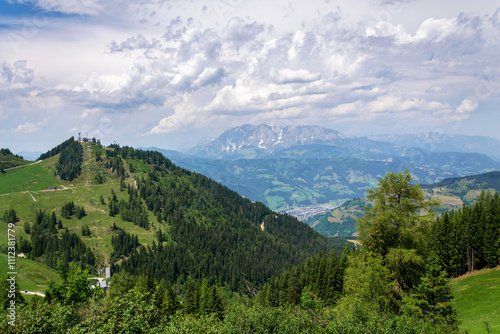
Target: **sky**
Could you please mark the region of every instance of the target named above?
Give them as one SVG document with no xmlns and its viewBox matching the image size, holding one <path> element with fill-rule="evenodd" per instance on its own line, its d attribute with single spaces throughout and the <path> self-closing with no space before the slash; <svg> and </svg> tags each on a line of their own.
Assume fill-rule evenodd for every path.
<svg viewBox="0 0 500 334">
<path fill-rule="evenodd" d="M 229 128 L 244 124 L 303 125 L 320 125 L 354 136 L 385 134 L 433 132 L 500 137 L 500 6 L 497 1 L 429 0 L 322 0 L 292 1 L 272 0 L 141 0 L 0 0 L 0 146 L 14 151 L 46 151 L 78 133 L 101 139 L 103 143 L 182 150 L 220 134 Z"/>
</svg>

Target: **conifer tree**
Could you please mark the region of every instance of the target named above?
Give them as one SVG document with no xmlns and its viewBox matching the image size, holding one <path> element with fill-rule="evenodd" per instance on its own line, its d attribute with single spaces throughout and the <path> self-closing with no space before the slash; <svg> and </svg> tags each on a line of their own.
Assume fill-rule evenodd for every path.
<svg viewBox="0 0 500 334">
<path fill-rule="evenodd" d="M 180 308 L 181 306 L 179 302 L 177 294 L 170 283 L 166 283 L 165 290 L 165 294 L 163 300 L 162 308 L 165 315 L 170 316 L 174 315 Z"/>
<path fill-rule="evenodd" d="M 300 285 L 298 274 L 295 268 L 291 268 L 291 272 L 288 279 L 286 300 L 288 304 L 294 305 L 298 305 L 300 301 L 301 288 Z"/>
<path fill-rule="evenodd" d="M 358 259 L 352 259 L 346 278 L 352 286 L 357 285 L 359 289 L 349 289 L 350 293 L 360 296 L 368 302 L 371 297 L 379 308 L 397 311 L 399 299 L 416 286 L 424 272 L 424 258 L 427 251 L 427 237 L 430 229 L 433 210 L 439 203 L 435 200 L 427 200 L 419 186 L 412 184 L 411 173 L 407 170 L 398 174 L 391 172 L 379 180 L 377 188 L 368 191 L 367 199 L 373 203 L 373 207 L 366 207 L 364 216 L 359 219 L 357 228 L 362 246 L 361 252 L 357 254 Z M 354 283 L 357 278 L 360 282 Z"/>
<path fill-rule="evenodd" d="M 206 279 L 203 279 L 199 292 L 199 313 L 203 315 L 205 314 L 209 314 L 211 309 L 212 303 L 212 294 L 210 288 Z"/>
<path fill-rule="evenodd" d="M 438 257 L 432 252 L 426 261 L 426 273 L 419 284 L 411 295 L 411 297 L 406 299 L 406 311 L 412 314 L 416 314 L 430 319 L 435 322 L 445 323 L 454 326 L 457 322 L 457 314 L 453 307 L 451 302 L 453 298 L 451 285 L 446 273 L 440 266 Z"/>
<path fill-rule="evenodd" d="M 199 309 L 199 303 L 198 290 L 191 280 L 189 280 L 185 297 L 183 305 L 183 309 L 185 314 L 197 314 Z"/>
<path fill-rule="evenodd" d="M 216 286 L 212 286 L 211 291 L 211 299 L 210 297 L 211 302 L 210 313 L 213 313 L 218 319 L 222 320 L 224 316 L 224 308 L 222 299 L 220 295 L 217 290 Z"/>
</svg>

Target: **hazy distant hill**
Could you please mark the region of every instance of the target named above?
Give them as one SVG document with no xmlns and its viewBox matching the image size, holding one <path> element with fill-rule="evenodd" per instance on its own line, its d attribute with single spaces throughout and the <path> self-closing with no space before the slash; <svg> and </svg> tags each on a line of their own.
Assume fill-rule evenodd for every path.
<svg viewBox="0 0 500 334">
<path fill-rule="evenodd" d="M 493 193 L 496 191 L 500 192 L 500 172 L 495 172 L 456 178 L 449 178 L 437 183 L 420 185 L 428 197 L 433 197 L 439 199 L 442 204 L 438 211 L 444 211 L 461 208 L 463 204 L 473 204 L 483 190 Z M 319 232 L 328 236 L 335 236 L 346 237 L 355 236 L 355 229 L 356 219 L 362 216 L 363 207 L 368 203 L 360 198 L 348 201 L 328 213 L 319 214 L 308 219 L 306 222 Z"/>
<path fill-rule="evenodd" d="M 348 201 L 333 210 L 329 213 L 325 213 L 317 215 L 308 219 L 306 223 L 312 226 L 317 231 L 327 236 L 344 237 L 351 237 L 356 236 L 356 220 L 362 216 L 364 212 L 364 206 L 367 204 L 365 200 L 357 198 Z"/>
<path fill-rule="evenodd" d="M 458 201 L 458 205 L 465 204 L 472 204 L 481 192 L 483 190 L 489 190 L 492 192 L 496 191 L 500 192 L 500 172 L 495 171 L 487 173 L 456 178 L 450 178 L 434 184 L 423 184 L 422 187 L 427 193 L 438 196 L 446 204 L 456 204 Z"/>
<path fill-rule="evenodd" d="M 169 158 L 174 157 L 189 157 L 188 155 L 181 152 L 175 150 L 171 150 L 163 149 L 155 147 L 148 147 L 144 148 L 142 147 L 138 147 L 138 149 L 145 150 L 156 151 L 162 153 L 165 157 Z"/>
<path fill-rule="evenodd" d="M 486 155 L 500 162 L 500 140 L 494 138 L 483 136 L 464 136 L 466 135 L 450 136 L 445 134 L 433 132 L 418 134 L 386 135 L 382 135 L 368 136 L 372 140 L 388 142 L 400 146 L 413 147 L 433 152 L 451 152 L 474 153 L 478 153 Z"/>
<path fill-rule="evenodd" d="M 18 155 L 23 156 L 25 160 L 35 161 L 42 153 L 43 152 L 31 151 L 23 151 L 21 152 L 17 152 Z"/>
</svg>

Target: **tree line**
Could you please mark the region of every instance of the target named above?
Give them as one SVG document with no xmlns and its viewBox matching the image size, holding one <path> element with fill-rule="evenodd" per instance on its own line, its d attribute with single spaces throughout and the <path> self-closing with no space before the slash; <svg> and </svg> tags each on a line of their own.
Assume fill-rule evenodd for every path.
<svg viewBox="0 0 500 334">
<path fill-rule="evenodd" d="M 71 181 L 77 177 L 81 172 L 81 167 L 83 160 L 83 149 L 81 144 L 77 141 L 72 141 L 63 148 L 60 152 L 59 160 L 55 165 L 56 172 L 60 177 L 62 179 Z"/>
<path fill-rule="evenodd" d="M 450 277 L 455 277 L 479 269 L 496 267 L 500 262 L 500 200 L 498 192 L 493 195 L 489 192 L 482 191 L 473 206 L 464 206 L 459 210 L 443 213 L 436 221 L 431 232 L 432 238 L 431 245 L 439 260 L 440 265 L 444 268 Z"/>
<path fill-rule="evenodd" d="M 7 148 L 0 148 L 0 173 L 4 174 L 5 173 L 7 172 L 4 170 L 16 166 L 25 159 L 20 155 L 14 154 Z"/>
<path fill-rule="evenodd" d="M 36 160 L 43 160 L 49 158 L 58 154 L 68 147 L 74 143 L 74 138 L 73 136 L 68 139 L 50 150 L 40 155 L 40 157 Z"/>
</svg>

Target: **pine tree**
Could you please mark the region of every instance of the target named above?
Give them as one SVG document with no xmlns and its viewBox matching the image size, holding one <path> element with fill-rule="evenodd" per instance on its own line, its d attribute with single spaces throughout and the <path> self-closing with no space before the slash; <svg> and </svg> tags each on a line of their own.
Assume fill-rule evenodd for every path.
<svg viewBox="0 0 500 334">
<path fill-rule="evenodd" d="M 187 314 L 197 314 L 199 309 L 199 300 L 197 288 L 190 279 L 187 286 L 187 289 L 183 305 L 184 313 Z"/>
<path fill-rule="evenodd" d="M 221 320 L 224 318 L 224 308 L 222 299 L 220 295 L 217 290 L 216 286 L 211 287 L 211 299 L 210 297 L 211 302 L 210 313 L 214 313 L 216 317 Z"/>
<path fill-rule="evenodd" d="M 287 303 L 293 305 L 298 305 L 300 301 L 301 289 L 299 280 L 298 273 L 294 268 L 291 268 L 291 272 L 288 279 L 287 289 L 286 294 L 287 292 L 286 299 Z"/>
<path fill-rule="evenodd" d="M 407 170 L 398 174 L 391 172 L 379 180 L 377 188 L 367 192 L 367 199 L 373 202 L 373 207 L 365 207 L 365 215 L 358 220 L 358 230 L 359 238 L 363 246 L 360 252 L 356 254 L 357 259 L 351 259 L 346 278 L 351 286 L 358 286 L 358 289 L 349 289 L 350 293 L 360 297 L 369 303 L 371 299 L 381 309 L 389 309 L 393 311 L 398 311 L 398 300 L 417 285 L 424 271 L 424 256 L 427 251 L 427 237 L 430 229 L 433 209 L 440 203 L 434 200 L 427 200 L 419 186 L 412 184 L 411 173 Z M 360 282 L 354 283 L 355 279 Z"/>
<path fill-rule="evenodd" d="M 262 306 L 267 306 L 266 301 L 266 299 L 268 291 L 268 284 L 266 283 L 257 294 L 256 299 L 257 303 Z"/>
<path fill-rule="evenodd" d="M 426 260 L 426 275 L 422 277 L 421 282 L 416 288 L 409 298 L 405 299 L 407 311 L 410 310 L 409 313 L 418 314 L 433 321 L 443 323 L 454 326 L 457 324 L 457 314 L 453 307 L 451 302 L 453 298 L 451 285 L 446 273 L 440 266 L 438 257 L 433 252 Z"/>
<path fill-rule="evenodd" d="M 203 315 L 211 313 L 210 312 L 212 302 L 211 298 L 212 298 L 210 287 L 207 280 L 203 278 L 202 284 L 200 288 L 199 295 L 200 295 L 199 302 L 199 313 Z"/>
<path fill-rule="evenodd" d="M 29 222 L 25 222 L 24 225 L 24 230 L 26 234 L 31 234 L 31 224 L 30 226 Z"/>
<path fill-rule="evenodd" d="M 164 295 L 162 308 L 165 315 L 170 316 L 174 315 L 180 308 L 181 306 L 179 302 L 177 294 L 170 283 L 167 283 L 165 287 L 165 295 Z"/>
</svg>

